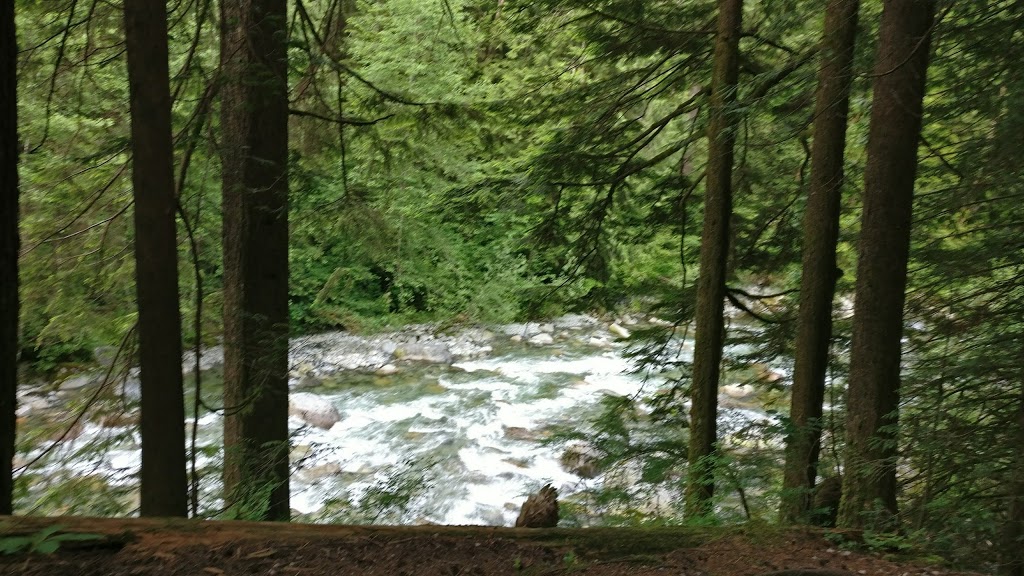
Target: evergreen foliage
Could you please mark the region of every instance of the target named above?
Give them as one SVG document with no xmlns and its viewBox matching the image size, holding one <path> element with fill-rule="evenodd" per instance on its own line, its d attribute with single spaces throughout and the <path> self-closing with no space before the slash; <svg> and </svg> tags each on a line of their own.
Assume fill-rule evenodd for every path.
<svg viewBox="0 0 1024 576">
<path fill-rule="evenodd" d="M 368 331 L 417 321 L 494 323 L 576 312 L 644 308 L 671 324 L 635 334 L 635 355 L 653 382 L 644 398 L 608 398 L 599 414 L 553 439 L 592 447 L 607 486 L 560 505 L 570 524 L 661 524 L 695 521 L 683 515 L 692 367 L 683 347 L 693 332 L 704 199 L 716 3 L 710 0 L 303 0 L 292 3 L 288 25 L 290 326 L 295 335 L 333 329 Z M 933 29 L 915 188 L 904 316 L 898 429 L 893 429 L 899 525 L 910 538 L 962 565 L 1024 567 L 1024 421 L 1024 80 L 1019 0 L 942 0 Z M 119 2 L 17 0 L 18 121 L 20 160 L 20 358 L 36 374 L 52 375 L 93 361 L 95 348 L 120 341 L 136 324 L 127 77 Z M 789 368 L 794 357 L 814 105 L 824 7 L 804 0 L 746 2 L 740 39 L 733 205 L 726 277 L 725 347 L 719 384 L 752 385 L 778 417 L 768 426 L 732 431 L 713 457 L 715 522 L 773 517 L 779 507 L 790 373 L 766 373 L 765 366 Z M 216 2 L 196 0 L 168 4 L 183 331 L 186 344 L 213 343 L 222 335 L 220 72 Z M 862 0 L 854 55 L 836 262 L 841 273 L 836 283 L 818 478 L 844 471 L 845 417 L 872 81 L 883 1 Z M 93 477 L 44 479 L 30 470 L 21 476 L 16 497 L 61 512 L 123 513 L 131 508 L 123 485 L 111 486 Z M 444 480 L 420 472 L 376 487 L 374 505 L 405 507 L 423 484 Z M 346 519 L 368 516 L 339 504 Z M 665 506 L 640 506 L 652 498 L 668 498 Z"/>
</svg>

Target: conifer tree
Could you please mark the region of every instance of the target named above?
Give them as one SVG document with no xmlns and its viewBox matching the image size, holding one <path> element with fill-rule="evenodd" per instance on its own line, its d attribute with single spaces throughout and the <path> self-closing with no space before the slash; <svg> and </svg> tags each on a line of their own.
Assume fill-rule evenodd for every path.
<svg viewBox="0 0 1024 576">
<path fill-rule="evenodd" d="M 918 145 L 921 134 L 923 102 L 935 5 L 935 0 L 891 0 L 884 3 L 873 81 L 873 101 L 870 121 L 864 199 L 859 246 L 852 349 L 848 391 L 843 493 L 837 524 L 847 528 L 863 527 L 866 517 L 880 503 L 884 514 L 897 514 L 896 474 L 897 436 L 904 306 Z"/>
<path fill-rule="evenodd" d="M 224 305 L 225 490 L 229 504 L 236 506 L 241 514 L 267 520 L 289 519 L 288 379 L 288 108 L 285 0 L 227 0 L 222 3 L 221 65 L 223 74 L 221 115 Z"/>
<path fill-rule="evenodd" d="M 141 511 L 142 516 L 187 516 L 187 494 L 181 328 L 179 305 L 175 194 L 171 124 L 171 103 L 168 58 L 166 3 L 160 0 L 126 0 L 124 6 L 130 97 L 133 161 L 132 168 L 134 196 L 136 281 L 139 313 L 138 329 L 141 378 L 141 434 L 142 438 Z"/>
<path fill-rule="evenodd" d="M 734 109 L 739 71 L 739 43 L 742 15 L 742 0 L 720 0 L 713 66 L 711 97 L 711 114 L 707 131 L 709 143 L 703 230 L 701 238 L 700 275 L 698 282 L 690 425 L 689 468 L 686 495 L 686 515 L 693 517 L 709 514 L 714 488 L 714 465 L 717 437 L 717 396 L 724 337 L 724 310 L 726 267 L 729 250 L 729 225 L 732 212 L 732 171 L 737 117 Z"/>
<path fill-rule="evenodd" d="M 838 271 L 836 264 L 836 247 L 838 239 L 845 143 L 859 0 L 830 0 L 826 12 L 814 115 L 814 132 L 810 163 L 811 175 L 804 217 L 803 255 L 797 339 L 790 417 L 792 429 L 786 441 L 786 457 L 780 516 L 786 522 L 797 522 L 809 511 L 819 456 L 826 372 L 831 339 L 832 305 Z"/>
</svg>

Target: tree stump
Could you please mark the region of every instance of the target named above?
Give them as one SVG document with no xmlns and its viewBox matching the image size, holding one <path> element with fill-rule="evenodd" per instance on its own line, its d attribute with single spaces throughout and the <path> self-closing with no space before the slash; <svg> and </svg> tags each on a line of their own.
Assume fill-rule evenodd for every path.
<svg viewBox="0 0 1024 576">
<path fill-rule="evenodd" d="M 559 507 L 557 499 L 557 491 L 548 483 L 536 493 L 529 496 L 524 504 L 516 521 L 515 527 L 540 528 L 551 528 L 557 525 L 559 518 Z"/>
</svg>

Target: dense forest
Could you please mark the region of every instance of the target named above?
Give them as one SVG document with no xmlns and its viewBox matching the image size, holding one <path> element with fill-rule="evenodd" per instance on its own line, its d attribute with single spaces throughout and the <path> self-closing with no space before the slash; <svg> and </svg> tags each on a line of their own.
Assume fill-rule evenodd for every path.
<svg viewBox="0 0 1024 576">
<path fill-rule="evenodd" d="M 942 554 L 953 564 L 1024 575 L 1024 106 L 1024 3 L 1020 0 L 225 0 L 12 0 L 0 12 L 0 461 L 0 514 L 95 514 L 288 520 L 296 457 L 289 427 L 289 397 L 305 374 L 293 356 L 295 338 L 335 331 L 368 337 L 412 325 L 432 335 L 582 315 L 611 324 L 617 347 L 647 384 L 637 394 L 600 396 L 599 410 L 545 433 L 546 443 L 576 446 L 599 482 L 561 508 L 593 525 L 657 525 L 764 521 L 861 529 L 883 541 Z M 124 433 L 140 437 L 141 463 L 127 488 L 80 476 L 39 491 L 41 462 L 75 427 L 114 405 L 138 416 Z M 34 419 L 27 407 L 61 383 L 100 366 L 103 377 L 62 400 L 63 419 Z M 755 396 L 761 419 L 737 431 L 723 424 L 724 402 L 733 396 Z M 196 425 L 208 413 L 224 418 L 221 447 L 197 446 Z M 204 376 L 203 349 L 223 348 L 218 374 Z M 392 505 L 414 482 L 389 486 Z M 122 393 L 137 379 L 138 396 Z"/>
</svg>

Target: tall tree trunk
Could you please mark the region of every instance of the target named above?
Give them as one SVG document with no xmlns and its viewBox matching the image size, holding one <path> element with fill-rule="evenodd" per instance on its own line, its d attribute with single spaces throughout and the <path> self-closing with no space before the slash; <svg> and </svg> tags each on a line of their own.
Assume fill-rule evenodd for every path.
<svg viewBox="0 0 1024 576">
<path fill-rule="evenodd" d="M 187 516 L 187 491 L 181 329 L 179 302 L 170 88 L 169 81 L 166 2 L 159 0 L 126 0 L 124 6 L 132 136 L 136 277 L 141 380 L 141 516 Z"/>
<path fill-rule="evenodd" d="M 222 161 L 223 177 L 224 341 L 225 453 L 224 478 L 227 501 L 244 516 L 275 520 L 289 519 L 289 461 L 287 417 L 288 329 L 288 110 L 285 0 L 226 0 L 222 1 Z"/>
<path fill-rule="evenodd" d="M 13 459 L 15 451 L 17 388 L 17 367 L 19 300 L 18 285 L 19 219 L 18 144 L 16 83 L 16 58 L 17 52 L 14 1 L 5 1 L 0 8 L 0 100 L 0 195 L 0 516 L 13 513 Z"/>
<path fill-rule="evenodd" d="M 690 424 L 688 483 L 686 491 L 685 512 L 688 517 L 704 516 L 711 512 L 711 501 L 714 489 L 714 460 L 716 449 L 717 394 L 724 336 L 723 314 L 732 198 L 731 186 L 735 138 L 736 119 L 734 107 L 738 77 L 738 48 L 741 29 L 742 0 L 718 0 L 718 26 L 715 44 L 709 126 L 708 131 L 709 145 L 699 278 L 698 283 Z"/>
<path fill-rule="evenodd" d="M 811 164 L 811 178 L 803 224 L 804 231 L 799 313 L 794 376 L 790 414 L 792 430 L 786 441 L 786 457 L 780 515 L 782 522 L 803 521 L 811 506 L 811 491 L 815 483 L 820 448 L 822 411 L 832 326 L 832 304 L 838 275 L 835 252 L 838 239 L 845 143 L 859 0 L 830 0 L 826 12 L 823 39 L 823 53 L 818 76 Z"/>
<path fill-rule="evenodd" d="M 866 514 L 880 502 L 885 514 L 896 514 L 896 466 L 901 344 L 913 198 L 931 32 L 936 0 L 885 0 L 881 21 L 879 45 L 875 68 L 858 265 L 850 377 L 848 389 L 843 497 L 837 524 L 853 529 L 864 526 Z"/>
</svg>

